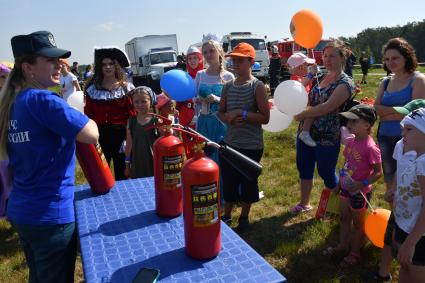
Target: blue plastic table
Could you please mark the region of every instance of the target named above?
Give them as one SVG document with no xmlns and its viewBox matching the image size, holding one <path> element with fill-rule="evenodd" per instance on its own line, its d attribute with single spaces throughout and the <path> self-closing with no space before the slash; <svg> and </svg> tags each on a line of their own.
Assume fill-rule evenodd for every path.
<svg viewBox="0 0 425 283">
<path fill-rule="evenodd" d="M 161 275 L 158 281 L 163 282 L 282 282 L 287 280 L 225 224 L 221 222 L 222 249 L 218 256 L 210 260 L 196 260 L 186 255 L 184 248 L 184 239 L 183 220 L 182 216 L 171 219 L 159 218 L 155 211 L 154 188 L 153 178 L 143 178 L 116 182 L 115 186 L 108 194 L 95 196 L 90 190 L 88 185 L 78 186 L 75 194 L 76 216 L 80 241 L 84 273 L 87 283 L 96 282 L 131 282 L 141 267 L 160 269 Z"/>
</svg>

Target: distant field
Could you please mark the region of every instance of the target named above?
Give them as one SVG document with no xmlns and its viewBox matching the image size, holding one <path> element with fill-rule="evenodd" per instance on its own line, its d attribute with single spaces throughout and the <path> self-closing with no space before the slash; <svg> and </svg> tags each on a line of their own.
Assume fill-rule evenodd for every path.
<svg viewBox="0 0 425 283">
<path fill-rule="evenodd" d="M 336 241 L 338 237 L 338 222 L 331 220 L 318 221 L 314 219 L 314 212 L 293 217 L 288 211 L 299 199 L 298 175 L 295 164 L 295 133 L 297 125 L 294 121 L 289 128 L 279 133 L 265 133 L 265 150 L 262 162 L 264 169 L 260 181 L 260 187 L 264 192 L 265 198 L 253 206 L 251 216 L 252 230 L 240 235 L 247 242 L 291 282 L 363 282 L 367 273 L 376 269 L 381 251 L 368 243 L 363 250 L 360 265 L 345 269 L 339 268 L 340 257 L 329 259 L 321 255 L 322 250 Z M 19 247 L 17 236 L 6 221 L 0 221 L 0 282 L 22 282 L 27 281 L 27 269 L 24 257 Z M 381 79 L 380 75 L 370 75 L 367 85 L 363 85 L 359 98 L 365 97 L 374 98 Z M 381 179 L 375 186 L 372 204 L 376 207 L 389 208 L 383 200 L 384 186 Z M 316 177 L 312 199 L 312 204 L 316 207 L 324 183 Z M 83 277 L 80 256 L 77 261 L 76 276 L 76 282 L 83 282 Z M 76 172 L 77 185 L 86 182 L 79 166 Z M 357 69 L 353 77 L 356 81 L 361 79 L 361 75 Z M 393 263 L 393 276 L 397 279 L 397 264 Z M 382 70 L 372 69 L 371 73 L 386 73 Z M 235 215 L 239 215 L 239 210 Z"/>
</svg>

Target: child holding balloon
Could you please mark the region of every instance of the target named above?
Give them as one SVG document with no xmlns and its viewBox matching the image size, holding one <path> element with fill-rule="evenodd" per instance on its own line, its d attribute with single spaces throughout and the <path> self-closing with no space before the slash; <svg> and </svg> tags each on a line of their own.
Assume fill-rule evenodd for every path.
<svg viewBox="0 0 425 283">
<path fill-rule="evenodd" d="M 345 141 L 346 145 L 343 154 L 345 158 L 345 163 L 343 168 L 340 173 L 340 243 L 335 247 L 330 247 L 323 251 L 323 255 L 333 255 L 338 252 L 350 250 L 349 254 L 340 262 L 344 265 L 352 265 L 357 263 L 360 258 L 360 250 L 364 243 L 365 237 L 363 226 L 365 222 L 367 209 L 367 204 L 371 197 L 372 189 L 372 183 L 378 180 L 382 174 L 381 156 L 379 148 L 371 136 L 372 127 L 376 119 L 376 113 L 372 106 L 360 104 L 353 107 L 348 111 L 339 114 L 348 119 L 347 128 L 354 136 Z M 354 227 L 354 235 L 350 237 L 352 233 L 352 224 Z"/>
<path fill-rule="evenodd" d="M 393 229 L 391 247 L 400 264 L 399 282 L 422 282 L 425 277 L 425 210 L 424 206 L 425 194 L 425 108 L 420 108 L 407 115 L 401 122 L 403 139 L 404 151 L 416 151 L 416 157 L 413 162 L 409 162 L 403 166 L 397 167 L 396 190 L 394 197 L 394 208 L 393 213 L 395 221 L 395 227 L 387 227 L 387 229 Z M 384 248 L 389 248 L 386 242 Z"/>
<path fill-rule="evenodd" d="M 303 53 L 295 53 L 288 58 L 287 63 L 290 69 L 291 75 L 291 80 L 296 80 L 302 83 L 306 89 L 307 93 L 310 93 L 311 85 L 315 82 L 311 81 L 315 78 L 317 71 L 317 65 L 315 65 L 315 59 L 309 58 Z M 316 142 L 312 138 L 310 135 L 310 129 L 314 120 L 315 119 L 305 119 L 303 124 L 302 131 L 298 134 L 299 139 L 309 146 L 313 147 L 317 146 Z"/>
<path fill-rule="evenodd" d="M 228 126 L 228 130 L 224 139 L 224 143 L 230 146 L 239 152 L 258 162 L 260 161 L 263 153 L 263 136 L 261 124 L 268 124 L 270 113 L 264 84 L 251 75 L 251 67 L 254 63 L 255 55 L 255 50 L 251 45 L 242 42 L 238 44 L 228 56 L 232 58 L 236 79 L 225 84 L 223 88 L 218 115 L 221 121 L 225 122 Z M 221 219 L 227 223 L 231 223 L 231 214 L 234 204 L 241 201 L 242 209 L 237 229 L 242 232 L 249 227 L 249 222 L 248 217 L 252 203 L 257 202 L 259 198 L 258 180 L 251 181 L 246 179 L 243 175 L 235 171 L 225 159 L 220 157 L 220 170 L 222 178 L 225 206 L 224 214 Z"/>
</svg>

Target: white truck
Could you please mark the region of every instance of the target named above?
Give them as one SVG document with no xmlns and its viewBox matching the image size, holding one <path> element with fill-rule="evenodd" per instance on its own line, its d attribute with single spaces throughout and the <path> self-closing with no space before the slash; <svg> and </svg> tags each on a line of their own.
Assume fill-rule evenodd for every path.
<svg viewBox="0 0 425 283">
<path fill-rule="evenodd" d="M 231 52 L 234 47 L 241 42 L 245 42 L 253 46 L 256 51 L 256 56 L 255 61 L 260 64 L 260 68 L 256 70 L 253 70 L 253 75 L 263 81 L 267 81 L 269 74 L 268 76 L 269 63 L 270 65 L 269 55 L 267 50 L 264 36 L 256 35 L 249 32 L 232 32 L 223 36 L 222 41 L 222 45 L 223 49 L 226 54 Z"/>
<path fill-rule="evenodd" d="M 125 44 L 125 49 L 130 61 L 133 74 L 133 82 L 136 86 L 143 85 L 147 85 L 152 87 L 157 91 L 159 87 L 159 81 L 163 74 L 169 70 L 174 69 L 177 63 L 177 54 L 178 50 L 177 43 L 177 38 L 176 34 L 170 34 L 166 35 L 149 35 L 134 38 Z"/>
</svg>

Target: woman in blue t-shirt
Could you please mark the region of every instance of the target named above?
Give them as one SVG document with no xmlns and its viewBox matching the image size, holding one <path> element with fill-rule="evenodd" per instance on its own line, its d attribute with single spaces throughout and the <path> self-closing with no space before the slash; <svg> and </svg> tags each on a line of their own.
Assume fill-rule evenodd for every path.
<svg viewBox="0 0 425 283">
<path fill-rule="evenodd" d="M 7 216 L 18 233 L 29 269 L 29 282 L 73 282 L 76 253 L 76 236 L 73 200 L 74 196 L 75 140 L 84 143 L 96 143 L 98 139 L 98 130 L 96 124 L 85 115 L 71 107 L 55 93 L 46 89 L 59 84 L 61 65 L 58 58 L 68 58 L 71 52 L 57 48 L 52 33 L 45 31 L 40 31 L 25 35 L 17 35 L 11 40 L 15 63 L 0 98 L 0 161 L 9 157 L 9 169 L 12 173 L 12 191 L 8 202 Z"/>
<path fill-rule="evenodd" d="M 425 99 L 425 76 L 415 71 L 417 67 L 417 59 L 413 47 L 402 38 L 393 38 L 388 41 L 384 47 L 383 56 L 383 69 L 394 74 L 385 78 L 379 87 L 377 97 L 375 101 L 375 107 L 380 120 L 378 131 L 378 141 L 382 156 L 384 179 L 388 191 L 391 187 L 396 169 L 396 162 L 392 157 L 394 148 L 397 141 L 401 139 L 401 131 L 400 122 L 404 116 L 392 110 L 394 106 L 402 106 L 414 99 Z"/>
</svg>

